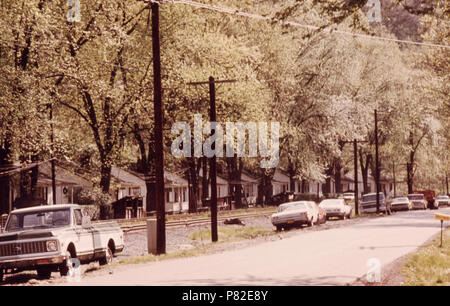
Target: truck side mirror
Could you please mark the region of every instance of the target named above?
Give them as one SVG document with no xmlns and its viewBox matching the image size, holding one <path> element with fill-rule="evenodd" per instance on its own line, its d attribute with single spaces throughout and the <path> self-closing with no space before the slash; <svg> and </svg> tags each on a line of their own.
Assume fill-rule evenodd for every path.
<svg viewBox="0 0 450 306">
<path fill-rule="evenodd" d="M 82 219 L 82 227 L 85 228 L 90 228 L 91 226 L 91 220 L 89 216 L 83 216 Z"/>
</svg>

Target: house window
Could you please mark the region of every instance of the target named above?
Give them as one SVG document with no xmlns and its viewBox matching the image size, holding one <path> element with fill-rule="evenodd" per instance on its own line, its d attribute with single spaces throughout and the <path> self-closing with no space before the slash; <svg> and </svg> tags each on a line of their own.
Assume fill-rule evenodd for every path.
<svg viewBox="0 0 450 306">
<path fill-rule="evenodd" d="M 170 189 L 166 189 L 166 202 L 170 202 Z"/>
<path fill-rule="evenodd" d="M 135 196 L 141 196 L 141 191 L 140 187 L 133 187 L 135 188 L 131 188 L 130 193 L 130 195 Z"/>
<path fill-rule="evenodd" d="M 175 188 L 175 195 L 174 202 L 179 202 L 179 188 Z"/>
</svg>

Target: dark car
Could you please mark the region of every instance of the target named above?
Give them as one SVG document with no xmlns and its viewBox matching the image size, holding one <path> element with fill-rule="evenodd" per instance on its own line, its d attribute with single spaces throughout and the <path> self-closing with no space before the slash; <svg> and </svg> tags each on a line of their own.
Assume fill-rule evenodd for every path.
<svg viewBox="0 0 450 306">
<path fill-rule="evenodd" d="M 290 202 L 291 199 L 289 198 L 293 196 L 293 193 L 291 192 L 284 192 L 272 196 L 270 199 L 269 203 L 272 205 L 279 205 L 283 203 Z"/>
</svg>

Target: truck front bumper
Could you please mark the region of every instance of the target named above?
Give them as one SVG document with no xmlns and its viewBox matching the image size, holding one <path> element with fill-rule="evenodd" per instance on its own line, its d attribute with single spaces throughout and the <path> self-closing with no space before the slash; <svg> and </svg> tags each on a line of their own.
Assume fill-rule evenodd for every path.
<svg viewBox="0 0 450 306">
<path fill-rule="evenodd" d="M 0 258 L 0 269 L 12 269 L 16 268 L 20 269 L 31 268 L 43 265 L 57 265 L 63 263 L 65 259 L 65 256 L 59 255 L 48 255 L 46 256 L 37 256 L 30 258 L 17 259 L 1 260 Z"/>
</svg>

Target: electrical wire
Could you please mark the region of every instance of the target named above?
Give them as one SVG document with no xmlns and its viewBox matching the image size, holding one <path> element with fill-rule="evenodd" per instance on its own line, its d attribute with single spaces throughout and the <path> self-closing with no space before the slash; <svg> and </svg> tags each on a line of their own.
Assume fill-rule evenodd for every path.
<svg viewBox="0 0 450 306">
<path fill-rule="evenodd" d="M 256 19 L 262 20 L 266 21 L 277 22 L 281 24 L 311 30 L 319 30 L 320 27 L 311 25 L 303 24 L 297 22 L 287 21 L 282 20 L 265 16 L 258 15 L 253 13 L 249 13 L 233 9 L 207 4 L 197 2 L 189 0 L 167 0 L 162 2 L 156 1 L 152 1 L 150 2 L 181 4 L 185 4 L 191 6 L 210 10 L 233 15 Z M 417 45 L 429 47 L 436 47 L 450 49 L 450 46 L 448 45 L 437 44 L 428 42 L 421 42 L 405 40 L 398 39 L 380 36 L 357 33 L 339 30 L 332 30 L 327 33 L 332 34 L 334 33 L 338 34 L 345 35 L 367 39 L 386 41 L 395 42 L 404 44 Z"/>
</svg>

